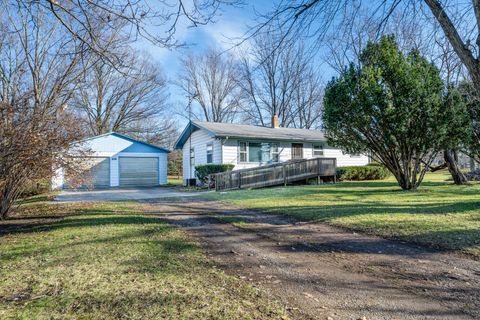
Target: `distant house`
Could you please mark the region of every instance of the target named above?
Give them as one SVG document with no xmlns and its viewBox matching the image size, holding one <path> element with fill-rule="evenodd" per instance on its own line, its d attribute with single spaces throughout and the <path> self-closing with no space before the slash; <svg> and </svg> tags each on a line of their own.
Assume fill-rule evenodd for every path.
<svg viewBox="0 0 480 320">
<path fill-rule="evenodd" d="M 167 183 L 167 158 L 168 150 L 160 147 L 143 142 L 115 132 L 105 134 L 96 136 L 77 142 L 75 147 L 84 150 L 88 150 L 88 157 L 78 158 L 79 164 L 82 168 L 81 173 L 76 175 L 83 175 L 87 178 L 88 184 L 84 186 L 95 188 L 126 187 L 138 187 L 162 185 Z M 64 169 L 60 169 L 53 178 L 52 187 L 55 189 L 67 188 L 72 187 L 72 180 L 76 177 L 72 177 Z"/>
<path fill-rule="evenodd" d="M 191 121 L 184 130 L 175 145 L 175 149 L 181 149 L 183 153 L 183 178 L 185 183 L 187 179 L 195 178 L 195 166 L 205 164 L 235 164 L 234 170 L 249 168 L 276 162 L 282 162 L 294 159 L 305 159 L 317 157 L 337 158 L 337 166 L 350 166 L 365 165 L 369 163 L 369 156 L 361 155 L 345 154 L 339 149 L 328 146 L 327 141 L 322 131 L 279 127 L 278 126 L 266 127 L 238 124 Z M 274 117 L 272 123 L 279 123 Z"/>
</svg>

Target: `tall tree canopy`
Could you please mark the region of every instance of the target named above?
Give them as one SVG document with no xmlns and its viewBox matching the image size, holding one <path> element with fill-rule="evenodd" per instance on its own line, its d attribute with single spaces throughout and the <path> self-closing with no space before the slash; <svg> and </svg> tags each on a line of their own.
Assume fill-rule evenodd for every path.
<svg viewBox="0 0 480 320">
<path fill-rule="evenodd" d="M 151 134 L 164 133 L 169 130 L 170 124 L 165 115 L 167 104 L 166 82 L 158 65 L 149 61 L 150 57 L 128 47 L 117 54 L 122 57 L 122 64 L 113 66 L 99 61 L 90 68 L 78 82 L 78 89 L 72 100 L 72 104 L 82 117 L 84 126 L 89 135 L 97 135 L 112 131 L 123 133 L 136 137 L 140 137 L 147 133 Z"/>
<path fill-rule="evenodd" d="M 240 103 L 240 88 L 238 84 L 238 66 L 233 56 L 213 49 L 211 49 L 204 53 L 199 55 L 189 55 L 182 60 L 183 68 L 179 76 L 178 86 L 185 94 L 191 102 L 196 102 L 192 107 L 192 116 L 198 119 L 213 122 L 232 122 L 238 111 Z"/>
<path fill-rule="evenodd" d="M 383 37 L 378 43 L 369 43 L 360 56 L 360 63 L 349 67 L 337 78 L 332 80 L 328 85 L 325 93 L 323 123 L 328 136 L 332 143 L 350 152 L 371 152 L 372 156 L 387 167 L 395 177 L 402 189 L 414 189 L 419 186 L 428 167 L 436 155 L 450 139 L 449 125 L 457 121 L 456 115 L 463 117 L 465 113 L 458 113 L 451 110 L 458 106 L 453 98 L 445 99 L 444 86 L 438 69 L 415 51 L 405 55 L 399 50 L 394 37 Z"/>
<path fill-rule="evenodd" d="M 253 45 L 247 53 L 242 55 L 241 62 L 241 73 L 240 84 L 242 88 L 243 103 L 242 108 L 243 113 L 242 117 L 244 121 L 264 126 L 269 126 L 273 115 L 277 115 L 281 126 L 285 127 L 312 128 L 318 127 L 322 102 L 323 85 L 319 70 L 315 66 L 311 52 L 305 49 L 304 43 L 300 41 L 281 41 L 282 35 L 277 34 L 276 28 L 271 28 L 264 33 L 256 35 L 253 41 Z"/>
</svg>

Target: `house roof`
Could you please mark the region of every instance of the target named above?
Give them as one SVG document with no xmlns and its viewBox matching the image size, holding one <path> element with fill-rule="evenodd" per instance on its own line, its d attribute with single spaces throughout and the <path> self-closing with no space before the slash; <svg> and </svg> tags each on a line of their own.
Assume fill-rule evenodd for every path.
<svg viewBox="0 0 480 320">
<path fill-rule="evenodd" d="M 132 138 L 123 134 L 122 134 L 115 132 L 110 132 L 103 134 L 86 138 L 79 141 L 78 140 L 79 143 L 88 141 L 103 137 L 110 136 L 115 136 L 119 138 L 127 140 L 131 142 L 141 144 L 149 147 L 154 148 L 160 151 L 169 153 L 170 151 L 168 149 L 151 144 L 137 139 Z"/>
<path fill-rule="evenodd" d="M 270 140 L 287 141 L 310 142 L 321 142 L 326 141 L 324 133 L 319 130 L 315 130 L 291 128 L 275 128 L 250 125 L 225 123 L 204 122 L 198 121 L 191 121 L 187 126 L 175 144 L 175 149 L 181 149 L 186 142 L 190 134 L 190 128 L 192 131 L 199 130 L 204 130 L 211 134 L 212 136 L 220 138 L 236 138 L 253 139 Z"/>
</svg>

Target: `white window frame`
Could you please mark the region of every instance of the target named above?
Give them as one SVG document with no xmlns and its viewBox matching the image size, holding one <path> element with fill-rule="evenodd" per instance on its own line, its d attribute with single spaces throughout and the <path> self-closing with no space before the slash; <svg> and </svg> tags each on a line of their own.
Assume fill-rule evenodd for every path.
<svg viewBox="0 0 480 320">
<path fill-rule="evenodd" d="M 278 161 L 272 161 L 275 162 L 279 162 L 280 160 L 280 143 L 278 142 L 264 141 L 258 141 L 239 140 L 238 143 L 237 162 L 246 164 L 247 163 L 252 163 L 257 164 L 263 162 L 251 162 L 249 158 L 249 143 L 256 143 L 265 144 L 265 143 L 270 145 L 270 159 L 273 160 L 275 154 L 278 159 Z M 245 151 L 241 151 L 241 143 L 245 143 L 246 149 L 245 147 Z M 244 153 L 245 155 L 246 161 L 241 161 L 241 154 Z M 273 153 L 273 147 L 272 149 L 273 144 L 277 146 L 277 151 Z"/>
<path fill-rule="evenodd" d="M 209 164 L 213 163 L 213 153 L 214 147 L 212 142 L 206 144 L 206 163 Z M 210 162 L 209 160 L 209 155 L 211 158 Z M 210 148 L 212 150 L 209 150 L 209 146 Z"/>
<path fill-rule="evenodd" d="M 323 157 L 324 155 L 324 149 L 325 151 L 324 144 L 322 143 L 316 143 L 312 144 L 312 156 L 315 157 Z M 315 152 L 317 152 L 319 151 L 322 153 L 320 154 L 315 154 Z M 320 149 L 316 149 L 316 147 L 320 147 Z"/>
<path fill-rule="evenodd" d="M 248 142 L 246 141 L 238 141 L 238 147 L 237 162 L 240 163 L 248 163 L 249 158 L 248 153 Z M 242 151 L 241 148 L 241 144 L 244 143 L 245 145 L 245 151 Z M 245 154 L 245 157 L 246 161 L 242 161 L 241 159 L 241 155 L 244 154 Z"/>
<path fill-rule="evenodd" d="M 271 160 L 275 163 L 281 162 L 280 161 L 280 146 L 278 142 L 272 142 L 270 146 L 270 152 Z M 276 147 L 276 151 L 274 151 L 274 147 L 273 149 L 274 144 Z"/>
</svg>

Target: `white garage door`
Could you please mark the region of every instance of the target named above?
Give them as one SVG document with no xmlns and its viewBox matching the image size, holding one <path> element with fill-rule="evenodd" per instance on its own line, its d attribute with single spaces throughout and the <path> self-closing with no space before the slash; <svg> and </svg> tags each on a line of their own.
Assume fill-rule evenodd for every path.
<svg viewBox="0 0 480 320">
<path fill-rule="evenodd" d="M 110 159 L 107 157 L 90 157 L 86 158 L 78 158 L 78 167 L 74 169 L 75 173 L 70 175 L 67 174 L 67 180 L 65 186 L 68 188 L 76 187 L 87 188 L 105 188 L 110 186 Z"/>
<path fill-rule="evenodd" d="M 119 157 L 119 170 L 120 186 L 154 186 L 159 184 L 159 167 L 158 158 L 154 157 Z"/>
</svg>

